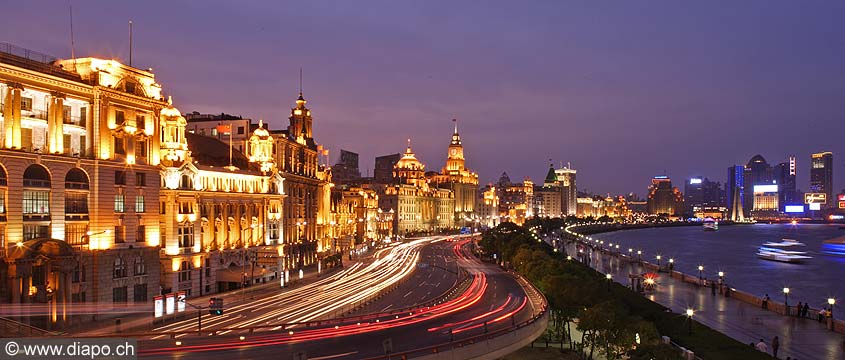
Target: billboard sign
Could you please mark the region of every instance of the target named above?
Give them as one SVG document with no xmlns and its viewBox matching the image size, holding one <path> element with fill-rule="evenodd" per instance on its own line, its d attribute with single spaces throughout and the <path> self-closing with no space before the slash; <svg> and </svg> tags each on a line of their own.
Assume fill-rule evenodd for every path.
<svg viewBox="0 0 845 360">
<path fill-rule="evenodd" d="M 698 178 L 693 178 L 688 182 L 691 184 L 700 184 L 702 183 L 702 179 Z"/>
<path fill-rule="evenodd" d="M 802 205 L 786 205 L 785 208 L 785 212 L 788 213 L 803 213 L 804 211 L 804 206 Z"/>
<path fill-rule="evenodd" d="M 839 201 L 838 204 L 838 208 L 841 209 L 845 209 L 845 201 Z"/>
<path fill-rule="evenodd" d="M 154 297 L 154 318 L 158 318 L 163 316 L 164 308 L 164 304 L 163 297 L 159 295 Z"/>
<path fill-rule="evenodd" d="M 809 203 L 809 210 L 813 211 L 817 211 L 821 210 L 821 203 Z"/>
<path fill-rule="evenodd" d="M 822 204 L 826 204 L 827 202 L 826 193 L 805 193 L 805 204 L 811 204 L 815 203 Z"/>
<path fill-rule="evenodd" d="M 778 192 L 778 185 L 754 185 L 753 189 L 754 193 L 774 193 Z"/>
<path fill-rule="evenodd" d="M 170 293 L 172 294 L 167 294 L 165 297 L 165 313 L 169 315 L 174 313 L 175 309 L 175 298 L 174 294 Z"/>
</svg>

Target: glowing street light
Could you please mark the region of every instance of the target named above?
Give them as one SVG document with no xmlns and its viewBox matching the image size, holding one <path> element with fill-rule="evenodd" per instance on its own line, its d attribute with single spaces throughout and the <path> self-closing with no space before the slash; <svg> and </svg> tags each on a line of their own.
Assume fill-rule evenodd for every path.
<svg viewBox="0 0 845 360">
<path fill-rule="evenodd" d="M 699 280 L 701 281 L 703 278 L 703 272 L 704 268 L 703 265 L 699 265 L 698 267 L 699 275 Z"/>
<path fill-rule="evenodd" d="M 789 308 L 788 301 L 788 295 L 790 291 L 790 288 L 786 287 L 784 287 L 782 291 L 784 295 L 785 299 L 785 303 L 784 301 L 785 307 L 785 314 L 789 315 L 788 314 L 788 306 Z"/>
<path fill-rule="evenodd" d="M 694 310 L 691 308 L 687 308 L 686 311 L 686 317 L 687 315 L 689 325 L 688 330 L 688 334 L 691 335 L 692 333 L 692 318 L 694 315 Z"/>
<path fill-rule="evenodd" d="M 830 306 L 830 317 L 833 318 L 832 312 L 835 304 L 835 299 L 833 298 L 828 298 L 827 301 Z"/>
</svg>

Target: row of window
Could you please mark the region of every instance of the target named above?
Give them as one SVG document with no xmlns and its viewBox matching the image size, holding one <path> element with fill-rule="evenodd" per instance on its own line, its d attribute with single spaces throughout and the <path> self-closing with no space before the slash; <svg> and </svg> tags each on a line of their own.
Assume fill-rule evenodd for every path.
<svg viewBox="0 0 845 360">
<path fill-rule="evenodd" d="M 115 185 L 127 185 L 127 180 L 126 171 L 120 170 L 115 170 Z M 142 172 L 135 173 L 135 186 L 146 186 L 146 174 Z"/>
<path fill-rule="evenodd" d="M 114 199 L 114 213 L 126 213 L 126 194 L 115 194 Z M 134 208 L 136 213 L 143 213 L 146 211 L 145 202 L 145 198 L 143 194 L 135 196 Z"/>
</svg>

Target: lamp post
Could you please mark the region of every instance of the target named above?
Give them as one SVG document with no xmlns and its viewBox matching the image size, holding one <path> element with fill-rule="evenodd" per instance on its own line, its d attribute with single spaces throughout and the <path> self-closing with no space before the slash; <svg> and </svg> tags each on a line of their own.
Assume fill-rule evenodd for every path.
<svg viewBox="0 0 845 360">
<path fill-rule="evenodd" d="M 656 258 L 657 262 L 658 272 L 659 272 L 661 267 L 660 265 L 661 255 L 657 255 Z"/>
<path fill-rule="evenodd" d="M 692 308 L 688 308 L 687 310 L 686 308 L 686 315 L 688 318 L 689 327 L 688 328 L 688 335 L 691 335 L 692 333 L 692 319 L 694 315 L 694 311 Z"/>
<path fill-rule="evenodd" d="M 784 305 L 785 303 L 785 315 L 789 315 L 788 295 L 789 295 L 790 290 L 788 287 L 784 287 L 782 291 L 783 291 L 784 296 L 785 300 Z"/>
<path fill-rule="evenodd" d="M 833 317 L 832 313 L 835 303 L 835 299 L 833 298 L 828 298 L 827 301 L 830 306 L 830 310 L 829 315 L 832 320 Z"/>
<path fill-rule="evenodd" d="M 699 275 L 699 281 L 702 281 L 703 279 L 703 272 L 704 268 L 703 265 L 699 265 L 698 267 Z"/>
<path fill-rule="evenodd" d="M 606 273 L 607 285 L 607 290 L 610 291 L 610 289 L 612 278 L 612 276 L 609 272 L 607 275 Z"/>
<path fill-rule="evenodd" d="M 724 283 L 724 277 L 725 273 L 723 271 L 719 271 L 718 273 L 719 279 L 719 288 L 720 294 L 722 291 L 722 287 Z"/>
</svg>

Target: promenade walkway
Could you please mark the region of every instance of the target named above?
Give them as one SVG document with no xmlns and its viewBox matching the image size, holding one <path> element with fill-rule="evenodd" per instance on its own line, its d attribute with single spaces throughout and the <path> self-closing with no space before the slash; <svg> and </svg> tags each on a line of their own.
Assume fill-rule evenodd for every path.
<svg viewBox="0 0 845 360">
<path fill-rule="evenodd" d="M 655 291 L 646 293 L 646 297 L 669 308 L 674 312 L 683 314 L 687 308 L 695 309 L 694 319 L 743 343 L 757 342 L 763 338 L 772 354 L 771 342 L 774 336 L 778 336 L 780 344 L 778 358 L 807 359 L 845 359 L 845 336 L 827 329 L 825 325 L 813 319 L 790 317 L 720 294 L 712 295 L 711 289 L 682 281 L 677 275 L 670 277 L 668 273 L 660 273 Z M 630 286 L 628 275 L 654 271 L 653 267 L 645 270 L 643 265 L 636 261 L 630 261 L 627 257 L 593 250 L 589 252 L 591 266 L 602 273 L 610 273 L 614 280 L 626 286 Z M 576 245 L 571 242 L 565 246 L 568 254 L 577 254 Z M 772 303 L 778 298 L 772 295 Z"/>
</svg>

